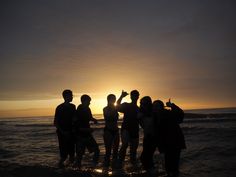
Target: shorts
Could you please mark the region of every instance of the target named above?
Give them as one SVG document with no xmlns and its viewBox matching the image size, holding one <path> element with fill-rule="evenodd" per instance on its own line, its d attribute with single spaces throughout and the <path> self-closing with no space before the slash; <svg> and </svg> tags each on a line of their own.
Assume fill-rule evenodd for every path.
<svg viewBox="0 0 236 177">
<path fill-rule="evenodd" d="M 98 145 L 96 141 L 92 135 L 93 134 L 89 135 L 88 135 L 84 137 L 81 136 L 77 137 L 76 146 L 76 151 L 78 152 L 82 150 L 82 151 L 86 148 L 88 149 L 89 153 L 91 153 L 97 151 L 98 147 Z"/>
</svg>

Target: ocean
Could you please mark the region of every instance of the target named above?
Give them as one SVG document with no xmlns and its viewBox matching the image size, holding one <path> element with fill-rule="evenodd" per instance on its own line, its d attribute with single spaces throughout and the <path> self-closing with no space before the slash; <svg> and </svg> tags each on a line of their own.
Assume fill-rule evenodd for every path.
<svg viewBox="0 0 236 177">
<path fill-rule="evenodd" d="M 29 176 L 84 176 L 98 176 L 91 173 L 82 173 L 75 170 L 71 169 L 65 173 L 60 171 L 56 168 L 59 157 L 58 143 L 57 138 L 53 124 L 53 117 L 29 117 L 25 118 L 0 118 L 0 177 Z M 208 114 L 212 116 L 188 118 L 187 116 L 181 126 L 183 130 L 186 139 L 187 149 L 183 150 L 181 155 L 180 172 L 180 177 L 230 177 L 235 176 L 236 172 L 236 111 L 235 107 L 230 109 L 194 110 L 185 112 L 201 114 Z M 98 143 L 101 152 L 100 163 L 101 165 L 105 151 L 102 135 L 103 133 L 104 121 L 101 119 L 97 125 L 93 125 L 95 138 Z M 159 171 L 163 171 L 163 155 L 159 154 L 157 149 L 154 160 L 155 159 L 157 168 Z M 142 149 L 142 129 L 140 129 L 140 144 L 138 150 L 138 156 L 140 156 Z M 84 159 L 84 165 L 86 166 L 91 157 L 87 152 Z M 102 119 L 102 115 L 94 115 L 95 118 Z M 139 170 L 135 175 L 138 176 L 143 176 Z M 125 174 L 129 176 L 135 176 L 131 174 Z M 100 175 L 105 176 L 105 174 Z"/>
</svg>

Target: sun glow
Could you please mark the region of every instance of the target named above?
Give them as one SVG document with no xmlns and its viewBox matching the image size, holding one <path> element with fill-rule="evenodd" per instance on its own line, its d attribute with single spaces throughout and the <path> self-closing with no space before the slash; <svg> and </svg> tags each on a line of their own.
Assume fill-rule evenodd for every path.
<svg viewBox="0 0 236 177">
<path fill-rule="evenodd" d="M 64 101 L 59 92 L 58 98 L 54 99 L 38 100 L 20 100 L 4 101 L 0 101 L 0 117 L 21 117 L 44 116 L 54 116 L 55 112 L 55 108 Z M 76 107 L 81 104 L 80 97 L 84 94 L 88 94 L 92 98 L 91 102 L 90 107 L 92 114 L 103 114 L 103 109 L 107 104 L 107 97 L 110 93 L 116 95 L 116 99 L 118 99 L 120 95 L 122 90 L 121 88 L 117 89 L 113 89 L 110 86 L 109 89 L 104 89 L 104 92 L 98 92 L 78 93 L 74 92 L 74 97 L 72 103 L 76 105 Z M 170 100 L 175 103 L 183 109 L 197 109 L 208 108 L 225 107 L 229 107 L 232 105 L 222 102 L 212 102 L 204 100 L 199 100 L 191 103 L 185 99 L 180 96 L 176 95 L 176 97 L 174 97 Z M 140 99 L 144 96 L 149 95 L 153 100 L 159 99 L 164 102 L 168 101 L 169 97 L 162 96 L 161 92 L 157 90 L 154 92 L 150 92 L 149 90 L 145 90 L 145 88 L 137 88 L 140 92 Z M 130 102 L 130 97 L 129 95 L 123 99 L 122 102 Z M 132 91 L 131 87 L 127 87 L 123 89 L 128 92 Z M 167 95 L 165 92 L 163 95 Z M 76 90 L 75 88 L 71 90 Z M 138 103 L 139 106 L 139 100 Z M 208 106 L 211 105 L 211 107 Z"/>
</svg>

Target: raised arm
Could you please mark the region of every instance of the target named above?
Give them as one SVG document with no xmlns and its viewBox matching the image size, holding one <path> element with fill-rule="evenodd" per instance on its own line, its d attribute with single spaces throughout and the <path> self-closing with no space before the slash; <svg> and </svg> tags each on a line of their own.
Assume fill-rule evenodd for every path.
<svg viewBox="0 0 236 177">
<path fill-rule="evenodd" d="M 118 107 L 121 103 L 122 99 L 128 95 L 128 93 L 123 90 L 122 91 L 122 92 L 118 100 L 117 101 L 117 105 Z"/>
<path fill-rule="evenodd" d="M 177 123 L 182 123 L 184 118 L 184 111 L 179 107 L 175 104 L 170 102 L 170 99 L 169 102 L 166 103 L 167 106 L 171 108 L 172 114 L 174 118 L 175 116 Z"/>
<path fill-rule="evenodd" d="M 124 106 L 125 108 L 124 103 L 122 105 L 121 103 L 122 99 L 128 95 L 128 93 L 122 90 L 122 92 L 119 98 L 116 103 L 116 107 L 117 111 L 122 112 L 124 112 Z"/>
</svg>

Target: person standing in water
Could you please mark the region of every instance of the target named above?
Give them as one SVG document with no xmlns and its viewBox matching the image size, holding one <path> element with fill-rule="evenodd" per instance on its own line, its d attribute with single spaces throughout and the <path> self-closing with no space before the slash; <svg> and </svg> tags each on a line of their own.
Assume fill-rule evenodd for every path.
<svg viewBox="0 0 236 177">
<path fill-rule="evenodd" d="M 133 165 L 137 164 L 136 163 L 136 160 L 137 150 L 139 142 L 139 121 L 137 116 L 139 111 L 139 107 L 137 106 L 137 102 L 139 97 L 139 93 L 136 89 L 130 92 L 131 103 L 123 103 L 121 104 L 122 99 L 126 96 L 128 95 L 128 93 L 123 91 L 120 97 L 117 101 L 117 110 L 122 113 L 124 113 L 124 115 L 121 130 L 121 140 L 122 144 L 119 153 L 119 160 L 121 164 L 122 165 L 125 159 L 127 147 L 130 145 L 130 160 Z"/>
<path fill-rule="evenodd" d="M 110 162 L 110 158 L 112 149 L 113 149 L 112 159 L 115 160 L 116 160 L 118 155 L 119 141 L 119 130 L 117 120 L 118 122 L 119 115 L 117 111 L 115 106 L 116 98 L 114 94 L 109 94 L 107 97 L 108 106 L 104 107 L 103 112 L 105 123 L 104 133 L 103 135 L 105 147 L 106 153 L 105 151 L 104 162 L 104 167 L 109 167 Z"/>
<path fill-rule="evenodd" d="M 183 122 L 184 114 L 183 110 L 169 100 L 166 104 L 167 108 L 169 109 L 165 109 L 164 103 L 159 100 L 157 100 L 153 102 L 153 111 L 155 130 L 156 130 L 157 144 L 160 153 L 164 153 L 165 161 L 165 167 L 168 177 L 177 177 L 179 174 L 179 163 L 181 150 L 186 148 L 184 136 L 180 127 L 179 124 Z"/>
<path fill-rule="evenodd" d="M 92 134 L 93 130 L 90 126 L 90 121 L 93 121 L 96 125 L 97 121 L 93 116 L 89 107 L 91 100 L 90 96 L 86 95 L 82 95 L 81 98 L 81 104 L 77 107 L 76 114 L 74 121 L 74 129 L 76 137 L 76 161 L 75 166 L 79 167 L 80 169 L 81 165 L 81 163 L 86 147 L 90 153 L 94 153 L 93 158 L 93 165 L 96 165 L 98 162 L 100 152 L 99 147 L 97 143 Z"/>
<path fill-rule="evenodd" d="M 64 166 L 64 162 L 67 158 L 69 155 L 69 161 L 72 163 L 74 161 L 75 147 L 74 137 L 72 131 L 72 121 L 75 114 L 76 109 L 75 105 L 70 103 L 73 99 L 73 95 L 71 90 L 64 90 L 62 94 L 64 101 L 65 102 L 57 106 L 55 113 L 54 122 L 54 126 L 55 126 L 57 130 L 56 130 L 58 138 L 60 154 L 60 159 L 58 165 L 61 168 L 65 167 Z"/>
<path fill-rule="evenodd" d="M 143 135 L 144 133 L 143 142 L 143 151 L 142 151 L 140 159 L 143 167 L 147 172 L 152 173 L 155 171 L 154 168 L 153 155 L 155 151 L 156 148 L 154 128 L 154 124 L 152 112 L 152 100 L 150 96 L 146 96 L 142 98 L 140 102 L 140 111 L 138 115 L 138 116 L 140 120 L 140 124 L 143 129 Z"/>
</svg>

